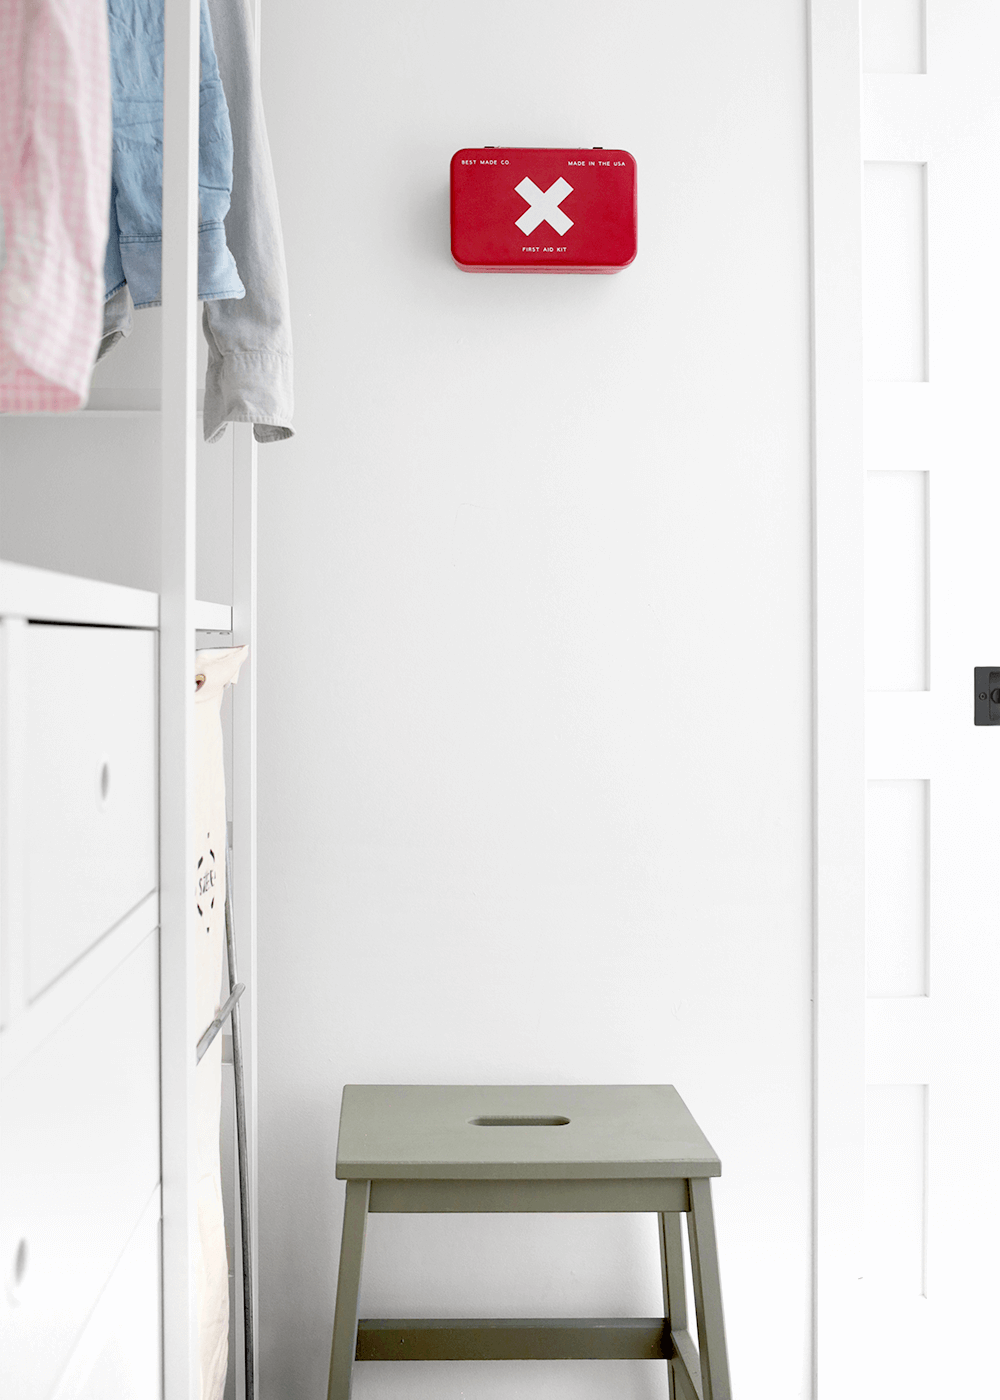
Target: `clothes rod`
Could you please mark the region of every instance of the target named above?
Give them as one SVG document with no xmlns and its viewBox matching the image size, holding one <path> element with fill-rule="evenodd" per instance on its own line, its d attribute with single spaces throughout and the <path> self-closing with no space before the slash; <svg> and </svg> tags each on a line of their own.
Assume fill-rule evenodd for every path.
<svg viewBox="0 0 1000 1400">
<path fill-rule="evenodd" d="M 215 1018 L 198 1041 L 196 1049 L 197 1055 L 196 1063 L 199 1063 L 222 1028 L 225 1021 L 240 999 L 245 989 L 245 985 L 239 982 Z"/>
</svg>

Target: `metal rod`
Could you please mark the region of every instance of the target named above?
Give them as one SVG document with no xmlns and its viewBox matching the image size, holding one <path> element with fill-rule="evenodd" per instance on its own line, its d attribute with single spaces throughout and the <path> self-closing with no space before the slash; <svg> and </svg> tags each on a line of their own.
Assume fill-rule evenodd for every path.
<svg viewBox="0 0 1000 1400">
<path fill-rule="evenodd" d="M 240 1202 L 243 1281 L 245 1400 L 254 1400 L 254 1344 L 249 1180 L 240 1013 L 238 998 L 232 1008 L 232 1033 Z M 238 984 L 232 898 L 232 851 L 227 841 L 226 852 L 226 888 L 225 909 L 226 939 L 230 988 L 234 993 Z"/>
<path fill-rule="evenodd" d="M 199 1063 L 224 1025 L 226 1019 L 236 1006 L 245 989 L 244 984 L 240 983 L 235 988 L 197 1043 L 197 1063 Z"/>
</svg>

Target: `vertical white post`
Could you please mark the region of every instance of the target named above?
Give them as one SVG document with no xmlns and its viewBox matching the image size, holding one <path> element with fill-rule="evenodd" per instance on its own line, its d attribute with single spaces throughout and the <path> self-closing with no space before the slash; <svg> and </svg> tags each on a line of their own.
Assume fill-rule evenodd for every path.
<svg viewBox="0 0 1000 1400">
<path fill-rule="evenodd" d="M 234 424 L 233 493 L 233 643 L 249 645 L 249 654 L 238 683 L 233 690 L 233 845 L 234 915 L 240 973 L 247 989 L 243 999 L 242 1028 L 250 1205 L 251 1283 L 254 1301 L 254 1356 L 257 1373 L 248 1389 L 242 1349 L 237 1359 L 237 1395 L 257 1394 L 259 1370 L 258 1194 L 257 1069 L 257 859 L 256 752 L 258 449 L 251 424 Z M 261 17 L 260 0 L 252 0 L 256 66 L 259 79 Z"/>
<path fill-rule="evenodd" d="M 837 1400 L 857 1389 L 857 1349 L 845 1343 L 844 1320 L 856 1323 L 860 1310 L 864 1128 L 864 648 L 863 549 L 864 501 L 861 331 L 862 213 L 860 17 L 858 0 L 809 0 L 813 376 L 814 644 L 814 1330 L 815 1395 L 820 1400 Z"/>
<path fill-rule="evenodd" d="M 192 1400 L 200 1389 L 194 1262 L 197 1223 L 194 1097 L 196 1026 L 194 1004 L 194 929 L 190 893 L 194 856 L 193 805 L 193 691 L 195 550 L 196 368 L 199 58 L 200 0 L 165 0 L 164 127 L 163 189 L 161 451 L 162 490 L 159 709 L 160 739 L 161 1112 L 163 1204 L 163 1343 L 165 1400 Z"/>
<path fill-rule="evenodd" d="M 257 448 L 251 424 L 234 424 L 233 509 L 233 643 L 249 645 L 249 654 L 233 693 L 233 898 L 239 974 L 247 989 L 241 1003 L 241 1016 L 247 1133 L 253 1299 L 259 1300 L 257 1272 L 257 1090 L 256 825 L 257 509 Z M 248 1393 L 243 1387 L 243 1353 L 241 1347 L 231 1363 L 237 1366 L 237 1395 Z M 254 1357 L 259 1353 L 255 1334 Z M 253 1323 L 257 1332 L 256 1310 Z"/>
</svg>

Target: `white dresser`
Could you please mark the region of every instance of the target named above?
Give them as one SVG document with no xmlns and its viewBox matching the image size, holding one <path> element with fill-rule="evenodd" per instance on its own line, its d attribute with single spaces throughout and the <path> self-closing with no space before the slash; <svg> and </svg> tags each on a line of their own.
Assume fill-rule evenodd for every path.
<svg viewBox="0 0 1000 1400">
<path fill-rule="evenodd" d="M 76 582 L 5 564 L 0 599 L 0 1271 L 0 1373 L 3 1395 L 20 1400 L 154 1400 L 161 1395 L 160 1204 L 160 1021 L 157 874 L 157 633 L 155 627 L 79 624 L 89 592 L 97 616 L 157 617 L 155 596 Z M 29 621 L 31 614 L 57 612 L 60 587 L 75 622 Z M 9 610 L 13 591 L 21 614 Z"/>
</svg>

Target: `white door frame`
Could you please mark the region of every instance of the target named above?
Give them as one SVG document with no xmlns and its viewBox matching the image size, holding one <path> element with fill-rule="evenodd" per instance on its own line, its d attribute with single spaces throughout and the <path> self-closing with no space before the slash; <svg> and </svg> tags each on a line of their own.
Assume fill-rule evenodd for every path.
<svg viewBox="0 0 1000 1400">
<path fill-rule="evenodd" d="M 817 1400 L 837 1400 L 857 1389 L 859 1357 L 851 1342 L 861 1315 L 862 1225 L 864 1161 L 865 861 L 864 501 L 862 363 L 862 295 L 861 34 L 859 0 L 809 0 L 810 187 L 812 316 L 814 745 L 813 1229 L 814 1337 L 814 1394 Z"/>
</svg>

